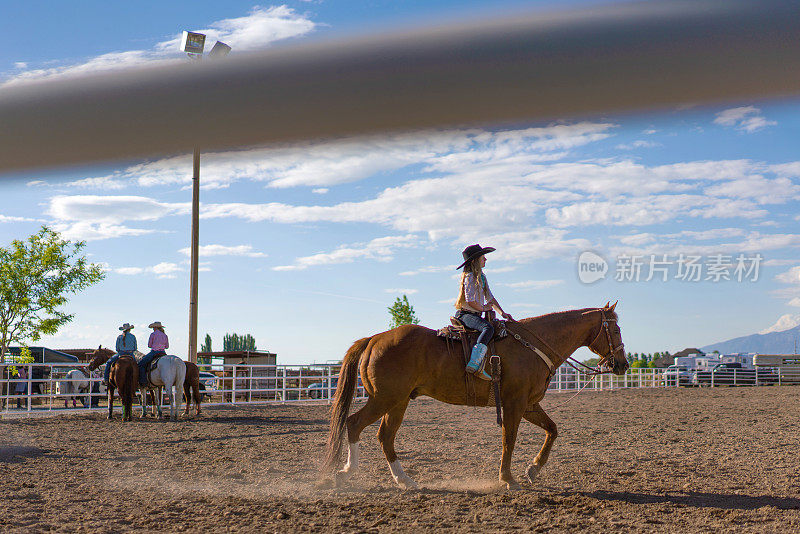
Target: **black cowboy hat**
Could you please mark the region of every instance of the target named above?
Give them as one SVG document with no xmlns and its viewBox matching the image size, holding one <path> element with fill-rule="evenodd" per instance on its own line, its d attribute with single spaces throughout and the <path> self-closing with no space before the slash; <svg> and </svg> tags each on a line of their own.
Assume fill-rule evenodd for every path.
<svg viewBox="0 0 800 534">
<path fill-rule="evenodd" d="M 492 247 L 482 247 L 478 244 L 467 246 L 462 253 L 463 259 L 464 257 L 464 262 L 456 268 L 457 270 L 462 268 L 469 262 L 474 259 L 485 254 L 495 251 L 496 249 Z"/>
</svg>

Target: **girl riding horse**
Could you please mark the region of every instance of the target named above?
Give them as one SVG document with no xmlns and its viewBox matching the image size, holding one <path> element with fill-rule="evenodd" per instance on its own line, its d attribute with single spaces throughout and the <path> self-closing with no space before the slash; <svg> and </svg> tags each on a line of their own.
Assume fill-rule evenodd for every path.
<svg viewBox="0 0 800 534">
<path fill-rule="evenodd" d="M 492 247 L 481 247 L 478 243 L 467 247 L 462 253 L 464 261 L 457 269 L 465 268 L 461 276 L 459 293 L 455 306 L 457 310 L 455 317 L 469 328 L 480 332 L 477 342 L 473 348 L 470 360 L 467 365 L 466 371 L 484 380 L 492 380 L 482 367 L 488 350 L 487 345 L 494 335 L 494 329 L 490 323 L 482 317 L 482 313 L 495 309 L 502 314 L 503 318 L 510 320 L 511 316 L 503 311 L 499 303 L 490 291 L 486 277 L 482 270 L 486 263 L 485 255 L 496 250 Z"/>
</svg>

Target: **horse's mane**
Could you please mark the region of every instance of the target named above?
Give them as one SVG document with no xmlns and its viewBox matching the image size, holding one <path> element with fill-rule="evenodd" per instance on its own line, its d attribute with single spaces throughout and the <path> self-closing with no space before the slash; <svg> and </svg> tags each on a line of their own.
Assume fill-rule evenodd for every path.
<svg viewBox="0 0 800 534">
<path fill-rule="evenodd" d="M 543 320 L 548 321 L 553 320 L 553 321 L 565 319 L 579 313 L 581 314 L 592 311 L 603 309 L 605 309 L 607 318 L 610 319 L 617 320 L 618 316 L 616 312 L 607 308 L 599 307 L 593 307 L 591 308 L 584 308 L 567 310 L 549 313 L 523 319 L 523 321 L 529 321 L 531 322 Z"/>
</svg>

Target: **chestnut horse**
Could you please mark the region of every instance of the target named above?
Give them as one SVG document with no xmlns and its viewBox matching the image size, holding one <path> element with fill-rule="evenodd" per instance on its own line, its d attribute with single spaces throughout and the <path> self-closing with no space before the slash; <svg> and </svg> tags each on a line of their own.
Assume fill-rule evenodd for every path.
<svg viewBox="0 0 800 534">
<path fill-rule="evenodd" d="M 473 405 L 474 399 L 465 376 L 465 363 L 459 347 L 448 351 L 448 340 L 437 336 L 435 330 L 415 325 L 405 325 L 355 342 L 344 356 L 333 403 L 324 470 L 331 473 L 339 467 L 345 427 L 349 444 L 347 462 L 342 470 L 335 473 L 336 485 L 343 483 L 358 467 L 360 434 L 367 426 L 382 418 L 378 434 L 393 479 L 401 488 L 414 488 L 417 484 L 402 470 L 394 446 L 394 439 L 410 400 L 422 394 L 449 404 Z M 495 341 L 496 352 L 501 356 L 502 366 L 501 392 L 503 415 L 503 450 L 498 479 L 510 489 L 520 488 L 511 472 L 511 459 L 521 418 L 545 430 L 546 438 L 540 452 L 525 472 L 531 483 L 546 463 L 557 432 L 556 426 L 539 404 L 546 392 L 553 373 L 579 347 L 586 346 L 601 357 L 602 365 L 620 376 L 628 369 L 614 305 L 607 304 L 603 307 L 573 310 L 508 322 L 509 337 Z M 359 372 L 369 398 L 360 410 L 348 416 Z M 541 356 L 536 350 L 548 353 Z"/>
<path fill-rule="evenodd" d="M 192 399 L 195 403 L 196 413 L 198 417 L 201 413 L 201 405 L 202 395 L 200 394 L 199 379 L 199 368 L 195 363 L 185 361 L 186 371 L 183 388 L 184 400 L 186 404 L 183 414 L 188 416 Z"/>
<path fill-rule="evenodd" d="M 107 392 L 108 396 L 108 420 L 112 419 L 114 394 L 115 388 L 119 389 L 119 393 L 123 406 L 123 422 L 132 420 L 132 405 L 138 383 L 138 366 L 134 357 L 122 355 L 115 363 L 111 370 Z M 87 368 L 91 371 L 106 363 L 116 352 L 98 347 L 91 355 L 91 360 Z"/>
</svg>

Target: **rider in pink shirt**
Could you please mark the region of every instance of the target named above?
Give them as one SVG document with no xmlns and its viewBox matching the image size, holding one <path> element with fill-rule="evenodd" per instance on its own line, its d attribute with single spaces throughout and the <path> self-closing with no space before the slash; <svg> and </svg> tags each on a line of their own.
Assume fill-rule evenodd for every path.
<svg viewBox="0 0 800 534">
<path fill-rule="evenodd" d="M 159 329 L 154 329 L 149 338 L 148 345 L 149 348 L 155 351 L 163 351 L 169 347 L 168 337 L 164 331 Z"/>
<path fill-rule="evenodd" d="M 149 337 L 148 347 L 152 350 L 139 361 L 139 377 L 141 385 L 147 385 L 147 369 L 151 361 L 157 356 L 166 354 L 165 349 L 169 348 L 169 342 L 163 326 L 160 321 L 156 321 L 148 326 L 154 330 Z"/>
</svg>

